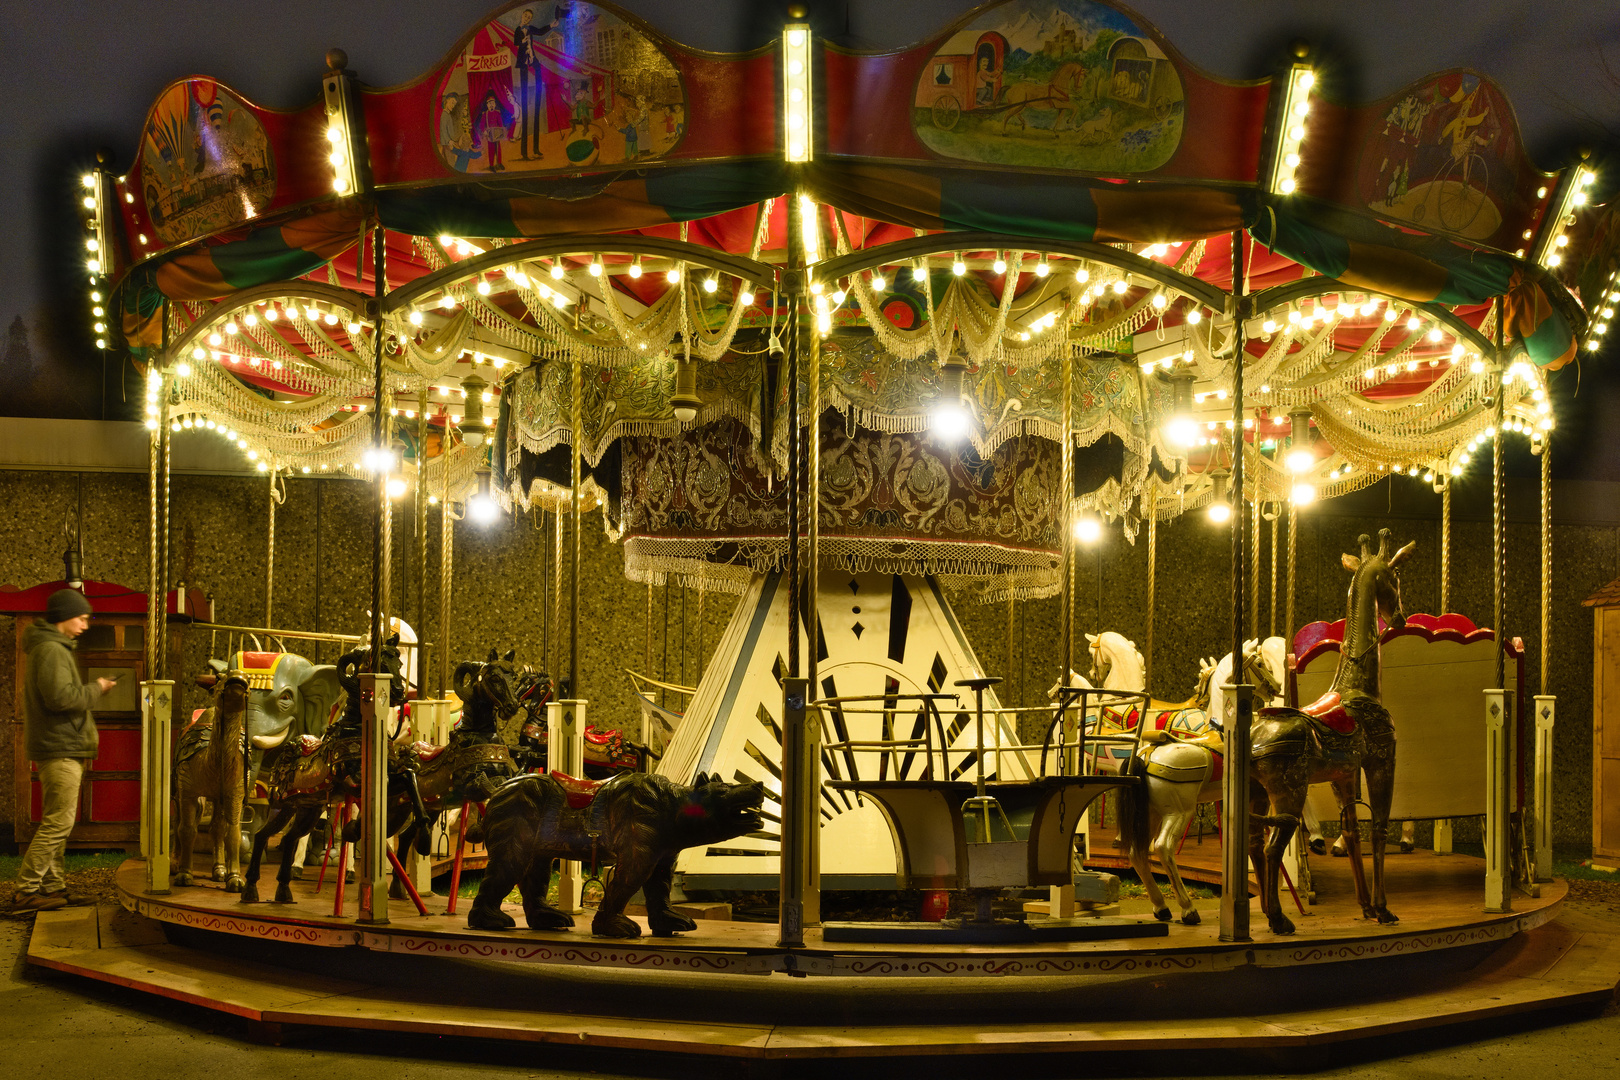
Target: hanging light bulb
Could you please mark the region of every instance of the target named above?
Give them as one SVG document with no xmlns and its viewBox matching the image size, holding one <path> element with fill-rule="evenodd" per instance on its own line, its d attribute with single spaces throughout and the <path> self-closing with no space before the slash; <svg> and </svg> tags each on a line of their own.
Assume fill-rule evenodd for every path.
<svg viewBox="0 0 1620 1080">
<path fill-rule="evenodd" d="M 1207 517 L 1212 524 L 1225 525 L 1231 520 L 1232 508 L 1229 498 L 1227 488 L 1229 472 L 1224 469 L 1217 469 L 1211 473 L 1213 492 L 1212 500 L 1207 509 Z"/>
<path fill-rule="evenodd" d="M 877 292 L 883 292 L 886 288 L 886 280 L 880 272 L 873 274 L 870 280 L 870 284 L 872 289 Z"/>
<path fill-rule="evenodd" d="M 674 392 L 671 401 L 674 417 L 679 423 L 686 424 L 695 420 L 702 402 L 696 386 L 697 363 L 684 359 L 677 359 L 675 366 Z"/>
<path fill-rule="evenodd" d="M 1074 538 L 1082 544 L 1089 545 L 1097 542 L 1101 535 L 1101 522 L 1093 514 L 1087 513 L 1076 519 L 1073 528 Z"/>
<path fill-rule="evenodd" d="M 1288 470 L 1298 475 L 1307 472 L 1315 463 L 1315 454 L 1311 444 L 1310 413 L 1309 409 L 1296 409 L 1289 414 L 1292 424 L 1290 450 L 1285 460 Z"/>
<path fill-rule="evenodd" d="M 1192 390 L 1195 378 L 1190 372 L 1170 378 L 1172 403 L 1170 419 L 1164 425 L 1165 436 L 1172 445 L 1185 448 L 1191 446 L 1197 438 L 1197 427 L 1192 415 Z"/>
<path fill-rule="evenodd" d="M 941 389 L 939 399 L 931 414 L 930 426 L 936 435 L 949 442 L 954 442 L 967 434 L 970 426 L 970 416 L 963 404 L 963 382 L 967 367 L 967 361 L 959 356 L 950 356 L 941 366 Z"/>
</svg>

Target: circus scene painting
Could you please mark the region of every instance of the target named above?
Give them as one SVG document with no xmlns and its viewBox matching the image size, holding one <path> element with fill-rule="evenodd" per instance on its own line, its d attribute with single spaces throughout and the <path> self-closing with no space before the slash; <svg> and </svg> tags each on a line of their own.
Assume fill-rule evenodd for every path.
<svg viewBox="0 0 1620 1080">
<path fill-rule="evenodd" d="M 1357 172 L 1361 198 L 1372 211 L 1431 230 L 1445 231 L 1471 239 L 1490 238 L 1502 225 L 1499 206 L 1509 199 L 1517 181 L 1514 137 L 1507 102 L 1495 86 L 1473 74 L 1453 71 L 1393 100 L 1376 135 L 1364 151 Z"/>
<path fill-rule="evenodd" d="M 685 131 L 685 98 L 678 70 L 645 33 L 613 12 L 575 0 L 561 0 L 515 6 L 474 32 L 443 78 L 434 97 L 434 131 L 439 153 L 447 165 L 458 172 L 480 174 L 565 169 L 592 165 L 630 163 L 662 157 L 678 144 Z"/>
<path fill-rule="evenodd" d="M 244 101 L 212 79 L 194 78 L 175 83 L 166 90 L 149 115 L 141 142 L 141 180 L 153 227 L 162 241 L 172 245 L 254 217 L 270 202 L 275 190 L 275 168 L 265 128 Z"/>
<path fill-rule="evenodd" d="M 1085 0 L 1024 0 L 995 7 L 955 32 L 927 62 L 919 78 L 912 112 L 914 128 L 924 144 L 943 157 L 980 162 L 1123 173 L 1150 171 L 1167 162 L 1182 140 L 1185 92 L 1176 67 L 1142 27 L 1120 12 Z"/>
</svg>

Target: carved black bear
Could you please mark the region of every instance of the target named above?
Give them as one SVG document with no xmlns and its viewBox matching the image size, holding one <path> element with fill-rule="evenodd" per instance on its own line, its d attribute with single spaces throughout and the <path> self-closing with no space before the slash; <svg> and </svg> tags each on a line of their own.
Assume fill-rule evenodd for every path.
<svg viewBox="0 0 1620 1080">
<path fill-rule="evenodd" d="M 695 923 L 671 909 L 669 899 L 676 856 L 683 848 L 721 842 L 762 828 L 763 784 L 726 784 L 717 776 L 698 775 L 690 788 L 657 775 L 624 772 L 598 784 L 557 774 L 520 776 L 508 782 L 488 801 L 485 827 L 488 862 L 483 882 L 468 915 L 469 928 L 504 931 L 516 924 L 499 906 L 515 885 L 521 891 L 527 924 L 531 929 L 564 929 L 574 926 L 573 917 L 545 903 L 554 860 L 563 859 L 616 867 L 591 927 L 594 935 L 618 938 L 640 937 L 640 927 L 622 913 L 631 896 L 642 889 L 652 934 L 662 936 L 695 929 Z"/>
</svg>

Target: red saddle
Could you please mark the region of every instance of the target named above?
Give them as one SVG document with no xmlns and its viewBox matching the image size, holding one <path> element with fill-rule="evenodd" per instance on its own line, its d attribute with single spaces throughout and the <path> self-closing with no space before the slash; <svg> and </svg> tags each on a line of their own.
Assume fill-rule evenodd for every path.
<svg viewBox="0 0 1620 1080">
<path fill-rule="evenodd" d="M 1320 722 L 1337 733 L 1347 735 L 1354 732 L 1357 723 L 1344 707 L 1340 694 L 1329 691 L 1310 704 L 1303 707 L 1300 711 Z"/>
<path fill-rule="evenodd" d="M 572 809 L 582 809 L 588 807 L 593 801 L 602 782 L 578 778 L 556 771 L 547 773 L 564 791 L 568 807 Z"/>
<path fill-rule="evenodd" d="M 299 756 L 306 757 L 315 753 L 322 746 L 322 741 L 319 737 L 309 734 L 305 734 L 298 737 L 297 745 Z"/>
</svg>

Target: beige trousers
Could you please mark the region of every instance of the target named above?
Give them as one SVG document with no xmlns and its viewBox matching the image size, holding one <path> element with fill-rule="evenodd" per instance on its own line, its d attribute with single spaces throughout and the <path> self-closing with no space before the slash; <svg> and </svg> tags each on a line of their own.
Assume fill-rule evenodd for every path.
<svg viewBox="0 0 1620 1080">
<path fill-rule="evenodd" d="M 54 758 L 35 762 L 42 789 L 42 818 L 23 859 L 18 880 L 18 892 L 57 892 L 65 887 L 65 849 L 76 820 L 84 762 L 75 758 Z"/>
</svg>

